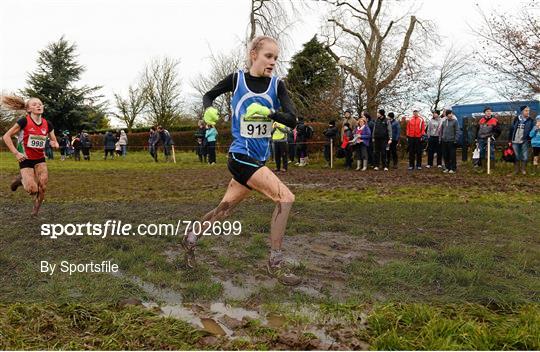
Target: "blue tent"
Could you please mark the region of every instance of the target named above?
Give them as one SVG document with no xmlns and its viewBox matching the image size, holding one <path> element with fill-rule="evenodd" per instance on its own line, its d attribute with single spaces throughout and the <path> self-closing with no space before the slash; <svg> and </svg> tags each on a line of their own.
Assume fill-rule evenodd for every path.
<svg viewBox="0 0 540 352">
<path fill-rule="evenodd" d="M 525 105 L 529 106 L 531 110 L 531 116 L 536 116 L 540 110 L 540 101 L 536 100 L 532 100 L 528 101 L 497 102 L 474 104 L 456 105 L 452 107 L 452 111 L 456 116 L 461 126 L 463 126 L 463 118 L 467 118 L 483 116 L 483 111 L 485 107 L 490 106 L 494 114 L 507 114 L 511 111 L 516 116 L 520 113 L 519 108 Z"/>
<path fill-rule="evenodd" d="M 478 118 L 484 115 L 483 112 L 484 108 L 489 106 L 494 114 L 495 115 L 508 115 L 517 116 L 520 112 L 520 107 L 526 105 L 530 107 L 531 111 L 531 116 L 536 117 L 540 109 L 540 100 L 530 100 L 528 101 L 492 102 L 472 104 L 456 105 L 452 107 L 452 111 L 456 116 L 461 127 L 463 128 L 464 124 L 463 119 Z M 474 142 L 474 138 L 472 135 L 473 131 L 469 130 L 467 134 L 467 144 Z M 458 142 L 463 145 L 463 139 Z"/>
</svg>

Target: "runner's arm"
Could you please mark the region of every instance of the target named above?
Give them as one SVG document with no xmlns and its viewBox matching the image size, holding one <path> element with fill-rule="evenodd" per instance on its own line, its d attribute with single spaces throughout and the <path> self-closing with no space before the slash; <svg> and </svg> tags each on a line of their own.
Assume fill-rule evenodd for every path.
<svg viewBox="0 0 540 352">
<path fill-rule="evenodd" d="M 19 124 L 15 123 L 3 136 L 3 140 L 6 145 L 10 151 L 14 154 L 16 158 L 20 161 L 24 160 L 24 155 L 18 151 L 14 144 L 13 143 L 12 136 L 13 136 L 20 132 L 21 128 Z M 22 160 L 21 158 L 22 155 Z"/>
<path fill-rule="evenodd" d="M 230 74 L 218 83 L 210 90 L 203 96 L 203 110 L 206 110 L 207 108 L 212 106 L 214 100 L 221 95 L 225 93 L 233 91 L 234 83 L 234 74 Z"/>
<path fill-rule="evenodd" d="M 278 98 L 282 107 L 282 111 L 272 113 L 269 117 L 273 120 L 283 124 L 293 129 L 296 127 L 297 121 L 296 114 L 296 110 L 289 96 L 284 82 L 280 80 L 278 84 Z"/>
<path fill-rule="evenodd" d="M 49 133 L 49 136 L 51 140 L 51 144 L 50 142 L 51 147 L 55 148 L 59 148 L 59 145 L 53 129 L 51 129 Z"/>
</svg>

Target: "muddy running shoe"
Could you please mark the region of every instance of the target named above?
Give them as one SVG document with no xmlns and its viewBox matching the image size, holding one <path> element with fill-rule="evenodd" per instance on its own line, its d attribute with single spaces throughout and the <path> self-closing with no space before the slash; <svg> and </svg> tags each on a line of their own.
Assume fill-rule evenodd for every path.
<svg viewBox="0 0 540 352">
<path fill-rule="evenodd" d="M 187 267 L 192 269 L 194 268 L 196 264 L 195 255 L 195 251 L 196 243 L 190 243 L 187 236 L 183 236 L 182 243 L 181 241 L 182 246 L 185 251 L 185 263 Z"/>
<path fill-rule="evenodd" d="M 12 192 L 16 191 L 18 187 L 22 185 L 22 178 L 20 174 L 15 177 L 10 186 Z"/>
<path fill-rule="evenodd" d="M 272 265 L 269 260 L 267 263 L 267 270 L 270 276 L 275 278 L 282 284 L 288 286 L 296 286 L 302 282 L 302 278 L 298 276 L 291 272 L 289 268 L 285 265 L 280 264 L 276 265 Z"/>
</svg>

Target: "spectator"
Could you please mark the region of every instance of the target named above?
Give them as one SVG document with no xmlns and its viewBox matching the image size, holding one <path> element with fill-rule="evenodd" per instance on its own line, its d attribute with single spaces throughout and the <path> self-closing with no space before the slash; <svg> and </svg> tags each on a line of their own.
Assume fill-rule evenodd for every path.
<svg viewBox="0 0 540 352">
<path fill-rule="evenodd" d="M 90 150 L 92 147 L 92 143 L 90 139 L 88 134 L 86 132 L 82 131 L 80 134 L 80 136 L 82 152 L 84 160 L 90 161 Z"/>
<path fill-rule="evenodd" d="M 433 163 L 434 155 L 437 155 L 436 163 L 438 168 L 442 168 L 442 158 L 441 145 L 439 135 L 440 127 L 441 123 L 440 110 L 433 110 L 432 116 L 427 125 L 427 129 L 428 147 L 427 145 L 428 153 L 428 159 L 427 163 L 426 168 L 430 168 L 433 167 Z"/>
<path fill-rule="evenodd" d="M 533 174 L 537 174 L 538 172 L 538 166 L 540 163 L 540 117 L 539 115 L 536 119 L 536 124 L 529 134 L 530 137 L 533 150 L 533 164 L 534 170 Z"/>
<path fill-rule="evenodd" d="M 199 120 L 197 132 L 195 134 L 197 145 L 196 153 L 197 153 L 200 162 L 207 162 L 206 140 L 206 129 L 203 120 Z"/>
<path fill-rule="evenodd" d="M 325 142 L 324 149 L 323 153 L 326 161 L 326 167 L 330 167 L 331 153 L 330 147 L 331 143 L 333 144 L 335 149 L 335 141 L 338 134 L 338 131 L 336 126 L 335 125 L 335 121 L 330 121 L 328 127 L 328 128 L 323 131 L 323 134 L 325 138 Z"/>
<path fill-rule="evenodd" d="M 82 145 L 80 137 L 80 133 L 79 135 L 77 135 L 73 138 L 72 145 L 74 149 L 74 160 L 76 161 L 80 161 L 80 157 L 81 153 Z"/>
<path fill-rule="evenodd" d="M 400 123 L 395 117 L 395 113 L 391 112 L 387 115 L 391 122 L 392 132 L 392 139 L 390 144 L 389 151 L 387 154 L 388 165 L 392 159 L 393 163 L 393 168 L 397 170 L 398 162 L 398 157 L 397 148 L 399 144 L 400 139 L 401 127 Z"/>
<path fill-rule="evenodd" d="M 352 114 L 351 110 L 347 109 L 345 112 L 340 125 L 341 125 L 340 134 L 341 138 L 343 136 L 345 123 L 349 123 L 349 130 L 350 132 L 354 131 L 357 125 L 357 121 L 356 120 L 352 115 Z"/>
<path fill-rule="evenodd" d="M 281 172 L 281 163 L 283 160 L 283 171 L 286 172 L 288 168 L 288 153 L 287 136 L 290 128 L 278 122 L 274 122 L 273 125 L 272 136 L 272 140 L 274 147 L 274 151 L 276 166 L 276 172 Z"/>
<path fill-rule="evenodd" d="M 69 154 L 69 150 L 70 144 L 69 140 L 68 131 L 64 131 L 61 136 L 60 138 L 59 145 L 61 156 L 61 160 L 64 161 L 65 159 Z"/>
<path fill-rule="evenodd" d="M 296 136 L 297 154 L 299 158 L 298 166 L 302 167 L 307 165 L 307 143 L 306 145 L 307 139 L 307 128 L 304 122 L 303 117 L 299 116 L 296 128 Z"/>
<path fill-rule="evenodd" d="M 288 146 L 289 159 L 291 162 L 295 160 L 296 154 L 296 141 L 295 143 L 296 137 L 296 128 L 291 130 L 290 130 L 287 136 Z"/>
<path fill-rule="evenodd" d="M 386 155 L 387 155 L 387 151 L 392 140 L 392 129 L 391 122 L 387 119 L 386 114 L 384 109 L 378 110 L 377 119 L 375 122 L 373 131 L 372 132 L 372 140 L 374 144 L 374 170 L 379 170 L 379 166 L 384 167 L 384 171 L 388 171 L 388 165 Z"/>
<path fill-rule="evenodd" d="M 372 133 L 367 123 L 367 118 L 361 117 L 358 122 L 358 125 L 355 130 L 353 141 L 357 162 L 357 166 L 356 170 L 360 170 L 360 166 L 362 162 L 362 171 L 366 171 L 368 164 L 368 156 L 367 149 L 370 144 L 371 137 Z"/>
<path fill-rule="evenodd" d="M 457 171 L 456 152 L 456 144 L 459 139 L 460 128 L 457 119 L 451 110 L 445 110 L 445 117 L 440 124 L 439 134 L 441 143 L 442 153 L 444 161 L 444 168 L 443 172 L 448 173 L 454 173 Z"/>
<path fill-rule="evenodd" d="M 107 160 L 108 153 L 109 155 L 110 153 L 111 159 L 114 159 L 114 153 L 116 141 L 116 137 L 113 135 L 111 131 L 107 131 L 104 137 L 104 160 Z"/>
<path fill-rule="evenodd" d="M 509 142 L 511 142 L 514 150 L 516 159 L 514 164 L 515 168 L 515 175 L 521 170 L 522 175 L 526 175 L 526 167 L 528 160 L 528 150 L 531 138 L 530 134 L 535 126 L 534 122 L 530 117 L 530 108 L 527 106 L 520 107 L 521 114 L 513 120 L 509 133 Z"/>
<path fill-rule="evenodd" d="M 158 132 L 157 132 L 155 127 L 151 127 L 149 133 L 149 137 L 148 142 L 149 152 L 155 162 L 158 162 L 158 145 L 160 137 Z"/>
<path fill-rule="evenodd" d="M 370 143 L 367 149 L 368 153 L 368 165 L 370 166 L 374 166 L 374 156 L 373 147 L 374 149 L 373 143 Z M 364 111 L 363 113 L 362 111 L 362 116 L 366 118 L 368 122 L 368 126 L 371 132 L 372 131 L 374 130 L 374 124 L 375 124 L 374 120 L 368 112 Z"/>
<path fill-rule="evenodd" d="M 416 160 L 416 169 L 421 171 L 422 159 L 422 154 L 423 150 L 422 145 L 422 139 L 425 134 L 426 127 L 424 119 L 419 115 L 419 110 L 414 108 L 413 112 L 413 116 L 408 120 L 406 128 L 406 133 L 408 142 L 409 158 L 409 170 L 414 170 L 415 166 L 415 158 Z"/>
<path fill-rule="evenodd" d="M 115 153 L 117 156 L 121 156 L 122 154 L 122 148 L 121 148 L 119 140 L 117 140 L 117 142 L 115 144 Z"/>
<path fill-rule="evenodd" d="M 45 146 L 45 153 L 47 157 L 47 159 L 52 160 L 54 157 L 53 153 L 53 149 L 50 144 L 50 138 L 51 137 L 47 136 Z"/>
<path fill-rule="evenodd" d="M 165 158 L 166 163 L 167 162 L 172 161 L 171 158 L 171 153 L 173 142 L 170 134 L 168 130 L 164 129 L 162 126 L 158 126 L 159 139 L 162 144 Z"/>
<path fill-rule="evenodd" d="M 216 164 L 216 141 L 218 134 L 218 132 L 214 125 L 208 124 L 207 123 L 207 127 L 205 137 L 207 141 L 208 161 L 209 164 L 212 165 Z"/>
<path fill-rule="evenodd" d="M 353 135 L 348 122 L 346 122 L 343 127 L 343 130 L 341 147 L 344 151 L 345 155 L 345 167 L 350 170 L 352 167 L 352 147 L 351 143 L 353 139 Z"/>
<path fill-rule="evenodd" d="M 125 158 L 127 154 L 128 137 L 124 130 L 120 130 L 120 135 L 118 139 L 118 142 L 121 149 L 121 156 Z"/>
<path fill-rule="evenodd" d="M 498 138 L 501 133 L 500 127 L 496 118 L 492 116 L 492 109 L 489 107 L 485 107 L 483 111 L 485 115 L 480 120 L 475 134 L 480 152 L 480 158 L 477 164 L 478 168 L 482 166 L 482 160 L 487 159 L 487 141 L 489 137 L 491 139 L 490 148 L 490 158 L 492 162 L 492 166 L 494 167 L 495 157 L 495 139 Z"/>
</svg>

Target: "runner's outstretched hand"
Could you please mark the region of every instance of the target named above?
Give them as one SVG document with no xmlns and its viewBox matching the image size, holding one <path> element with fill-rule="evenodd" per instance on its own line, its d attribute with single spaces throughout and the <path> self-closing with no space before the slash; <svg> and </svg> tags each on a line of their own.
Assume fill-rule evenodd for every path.
<svg viewBox="0 0 540 352">
<path fill-rule="evenodd" d="M 246 111 L 245 118 L 250 118 L 256 115 L 267 117 L 269 116 L 271 112 L 269 108 L 260 104 L 256 103 L 251 103 L 248 107 Z"/>
<path fill-rule="evenodd" d="M 203 118 L 206 124 L 215 125 L 219 119 L 219 114 L 217 109 L 213 107 L 209 107 L 205 110 Z"/>
</svg>

